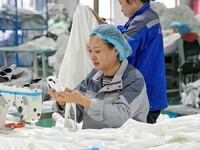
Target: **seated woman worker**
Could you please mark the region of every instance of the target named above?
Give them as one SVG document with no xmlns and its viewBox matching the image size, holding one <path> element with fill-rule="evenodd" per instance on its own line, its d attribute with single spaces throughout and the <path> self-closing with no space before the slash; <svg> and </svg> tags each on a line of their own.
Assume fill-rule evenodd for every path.
<svg viewBox="0 0 200 150">
<path fill-rule="evenodd" d="M 94 68 L 87 76 L 74 90 L 66 88 L 64 92 L 56 92 L 55 89 L 50 89 L 50 94 L 52 98 L 56 100 L 53 106 L 54 111 L 59 113 L 64 114 L 65 103 L 76 103 L 77 114 L 76 118 L 78 123 L 79 122 L 83 121 L 82 129 L 94 128 L 92 129 L 111 128 L 116 128 L 120 127 L 130 118 L 142 122 L 146 122 L 149 109 L 149 104 L 146 91 L 146 87 L 144 79 L 140 72 L 135 68 L 129 64 L 126 58 L 131 55 L 132 51 L 131 48 L 119 30 L 114 26 L 110 24 L 103 24 L 95 28 L 90 35 L 89 43 L 88 41 L 87 45 L 87 49 L 94 66 Z"/>
</svg>

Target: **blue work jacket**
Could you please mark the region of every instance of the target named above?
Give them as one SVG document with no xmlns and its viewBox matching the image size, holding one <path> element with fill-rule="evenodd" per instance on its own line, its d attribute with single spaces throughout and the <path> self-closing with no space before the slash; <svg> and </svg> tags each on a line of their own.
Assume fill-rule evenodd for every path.
<svg viewBox="0 0 200 150">
<path fill-rule="evenodd" d="M 146 4 L 135 13 L 128 21 L 124 26 L 116 26 L 122 33 L 132 48 L 132 55 L 127 58 L 130 64 L 138 69 L 142 74 L 145 80 L 147 88 L 147 92 L 149 100 L 150 106 L 150 111 L 154 111 L 163 109 L 167 107 L 166 84 L 165 66 L 163 44 L 163 39 L 161 27 L 157 13 L 150 9 L 150 4 Z"/>
</svg>

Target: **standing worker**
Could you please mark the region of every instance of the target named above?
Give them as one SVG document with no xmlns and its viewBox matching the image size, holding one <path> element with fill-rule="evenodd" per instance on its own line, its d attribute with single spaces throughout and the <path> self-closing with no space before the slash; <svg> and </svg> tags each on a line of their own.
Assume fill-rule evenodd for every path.
<svg viewBox="0 0 200 150">
<path fill-rule="evenodd" d="M 181 23 L 177 21 L 173 21 L 170 25 L 170 27 L 172 31 L 172 33 L 178 33 L 178 29 L 181 24 Z"/>
<path fill-rule="evenodd" d="M 161 27 L 157 13 L 153 11 L 150 7 L 150 0 L 119 0 L 122 9 L 121 9 L 125 16 L 129 18 L 126 24 L 122 26 L 116 26 L 121 32 L 130 45 L 132 49 L 132 55 L 128 57 L 128 60 L 131 65 L 135 67 L 141 72 L 144 77 L 146 83 L 148 96 L 150 105 L 150 110 L 147 119 L 147 123 L 155 123 L 159 115 L 161 110 L 167 107 L 166 81 L 165 70 L 164 52 L 163 45 L 163 39 Z M 98 20 L 100 24 L 106 23 L 90 8 L 89 8 Z"/>
</svg>

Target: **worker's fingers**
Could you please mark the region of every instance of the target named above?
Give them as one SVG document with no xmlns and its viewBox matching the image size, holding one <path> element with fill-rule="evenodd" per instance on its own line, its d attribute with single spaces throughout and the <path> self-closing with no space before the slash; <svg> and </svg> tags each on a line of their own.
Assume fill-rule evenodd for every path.
<svg viewBox="0 0 200 150">
<path fill-rule="evenodd" d="M 72 92 L 73 90 L 74 89 L 65 88 L 65 91 L 68 92 Z"/>
<path fill-rule="evenodd" d="M 56 92 L 54 88 L 51 88 L 49 91 L 50 93 L 55 92 Z"/>
<path fill-rule="evenodd" d="M 64 92 L 60 92 L 59 91 L 58 96 L 64 97 L 69 93 Z"/>
<path fill-rule="evenodd" d="M 51 88 L 49 91 L 50 95 L 54 100 L 58 100 L 58 98 L 56 93 L 57 93 L 55 89 Z"/>
<path fill-rule="evenodd" d="M 85 6 L 90 10 L 92 10 L 92 8 L 90 6 L 86 5 Z"/>
</svg>

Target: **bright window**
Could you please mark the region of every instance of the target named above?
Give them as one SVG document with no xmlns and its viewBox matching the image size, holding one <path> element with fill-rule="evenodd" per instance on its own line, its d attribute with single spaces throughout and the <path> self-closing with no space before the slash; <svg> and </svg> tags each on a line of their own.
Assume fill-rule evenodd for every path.
<svg viewBox="0 0 200 150">
<path fill-rule="evenodd" d="M 80 0 L 80 2 L 81 4 L 89 6 L 93 9 L 94 7 L 94 1 L 92 0 Z"/>
<path fill-rule="evenodd" d="M 108 23 L 112 23 L 112 17 L 113 11 L 112 13 L 113 9 L 112 11 L 112 4 L 113 6 L 112 0 L 99 0 L 99 15 L 103 18 L 105 18 Z"/>
<path fill-rule="evenodd" d="M 105 19 L 106 19 L 106 22 L 111 23 L 112 21 L 112 13 L 113 15 L 112 10 L 113 12 L 112 7 L 112 1 L 114 0 L 99 0 L 99 14 L 98 12 L 99 16 L 100 16 Z M 94 9 L 94 1 L 92 0 L 80 0 L 80 3 L 85 4 L 83 5 L 87 5 Z"/>
</svg>

